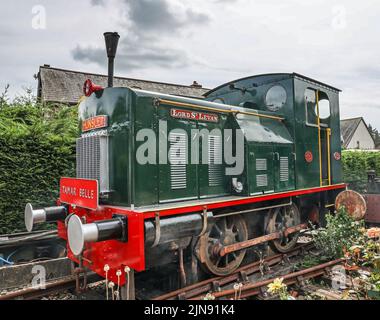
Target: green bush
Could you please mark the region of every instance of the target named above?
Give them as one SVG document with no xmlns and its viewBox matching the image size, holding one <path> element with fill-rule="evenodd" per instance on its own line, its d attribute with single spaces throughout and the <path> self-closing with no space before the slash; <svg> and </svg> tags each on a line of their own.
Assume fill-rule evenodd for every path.
<svg viewBox="0 0 380 320">
<path fill-rule="evenodd" d="M 359 192 L 366 192 L 368 177 L 367 179 L 367 174 L 368 170 L 375 170 L 378 175 L 380 175 L 380 152 L 360 151 L 354 151 L 346 150 L 342 152 L 343 178 L 344 182 L 348 183 L 350 188 Z"/>
<path fill-rule="evenodd" d="M 30 97 L 16 99 L 11 104 L 2 99 L 0 105 L 0 234 L 25 230 L 23 219 L 24 208 L 26 203 L 31 202 L 35 207 L 53 205 L 58 196 L 59 190 L 59 180 L 61 176 L 75 176 L 75 139 L 78 133 L 77 118 L 77 108 L 65 106 L 48 106 L 40 104 Z"/>
<path fill-rule="evenodd" d="M 364 220 L 356 221 L 348 215 L 343 207 L 333 215 L 330 214 L 326 215 L 326 219 L 327 223 L 326 228 L 319 229 L 318 232 L 313 235 L 316 247 L 321 250 L 325 259 L 335 259 L 343 257 L 344 251 L 349 249 L 351 246 L 361 244 L 364 240 L 363 230 L 364 226 Z"/>
</svg>

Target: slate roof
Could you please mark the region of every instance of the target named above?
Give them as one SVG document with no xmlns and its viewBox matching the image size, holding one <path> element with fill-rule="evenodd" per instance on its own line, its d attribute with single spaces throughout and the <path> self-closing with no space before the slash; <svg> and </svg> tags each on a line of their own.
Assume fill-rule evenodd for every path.
<svg viewBox="0 0 380 320">
<path fill-rule="evenodd" d="M 361 121 L 363 121 L 368 130 L 368 127 L 362 117 L 356 117 L 358 118 L 345 119 L 341 120 L 340 123 L 341 134 L 343 143 L 343 147 L 347 147 L 351 140 L 351 139 L 355 132 Z"/>
<path fill-rule="evenodd" d="M 95 74 L 55 68 L 48 65 L 40 66 L 38 77 L 38 89 L 37 96 L 44 102 L 56 102 L 68 104 L 76 104 L 83 93 L 82 88 L 86 79 L 91 79 L 96 84 L 105 87 L 107 86 L 107 75 Z M 114 87 L 128 87 L 168 94 L 197 98 L 204 98 L 203 96 L 209 89 L 196 85 L 189 86 L 136 79 L 118 77 L 114 77 Z"/>
</svg>

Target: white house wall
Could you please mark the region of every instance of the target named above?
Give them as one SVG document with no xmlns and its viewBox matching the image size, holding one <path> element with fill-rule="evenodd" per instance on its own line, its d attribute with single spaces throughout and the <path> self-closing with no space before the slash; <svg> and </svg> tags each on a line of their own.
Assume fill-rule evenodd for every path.
<svg viewBox="0 0 380 320">
<path fill-rule="evenodd" d="M 375 146 L 372 138 L 368 130 L 363 121 L 361 121 L 358 126 L 347 147 L 347 149 L 357 149 L 368 150 L 375 149 Z M 358 143 L 359 141 L 359 145 L 358 147 Z"/>
</svg>

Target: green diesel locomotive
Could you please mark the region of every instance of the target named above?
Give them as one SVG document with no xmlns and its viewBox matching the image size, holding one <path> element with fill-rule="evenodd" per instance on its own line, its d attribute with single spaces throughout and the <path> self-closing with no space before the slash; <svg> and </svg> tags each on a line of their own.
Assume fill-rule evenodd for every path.
<svg viewBox="0 0 380 320">
<path fill-rule="evenodd" d="M 78 105 L 82 134 L 77 141 L 77 178 L 63 178 L 57 207 L 34 210 L 31 205 L 27 205 L 25 217 L 28 229 L 40 221 L 58 221 L 59 235 L 68 240 L 69 258 L 107 278 L 123 284 L 127 281 L 124 270 L 147 271 L 165 265 L 177 265 L 181 286 L 194 282 L 206 272 L 218 275 L 226 275 L 234 271 L 246 260 L 253 259 L 257 251 L 265 251 L 268 244 L 277 252 L 286 252 L 296 244 L 299 232 L 308 227 L 308 223 L 323 225 L 325 213 L 334 209 L 335 196 L 346 187 L 342 182 L 339 116 L 339 89 L 295 73 L 266 74 L 239 79 L 220 86 L 206 93 L 203 100 L 148 92 L 136 88 L 112 88 L 113 63 L 118 36 L 106 33 L 107 52 L 110 58 L 109 87 L 104 89 L 86 82 L 84 88 L 87 97 Z"/>
</svg>

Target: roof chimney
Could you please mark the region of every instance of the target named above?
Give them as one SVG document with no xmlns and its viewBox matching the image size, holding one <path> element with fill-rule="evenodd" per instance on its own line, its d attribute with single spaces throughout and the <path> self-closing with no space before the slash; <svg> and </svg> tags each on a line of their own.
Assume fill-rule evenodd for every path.
<svg viewBox="0 0 380 320">
<path fill-rule="evenodd" d="M 202 85 L 197 82 L 198 81 L 193 81 L 193 84 L 189 86 L 191 87 L 198 88 L 202 88 Z"/>
</svg>

